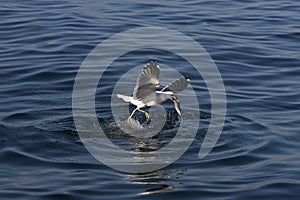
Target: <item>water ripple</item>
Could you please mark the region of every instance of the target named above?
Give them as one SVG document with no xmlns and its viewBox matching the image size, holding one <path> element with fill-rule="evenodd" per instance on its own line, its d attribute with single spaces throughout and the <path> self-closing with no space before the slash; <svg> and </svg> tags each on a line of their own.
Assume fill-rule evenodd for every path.
<svg viewBox="0 0 300 200">
<path fill-rule="evenodd" d="M 129 0 L 123 3 L 108 1 L 99 2 L 91 0 L 83 1 L 13 1 L 3 0 L 1 9 L 0 34 L 0 71 L 0 124 L 1 198 L 34 199 L 56 199 L 60 198 L 79 199 L 146 199 L 197 199 L 201 198 L 236 199 L 259 199 L 271 197 L 277 199 L 297 199 L 298 190 L 300 183 L 298 179 L 300 161 L 298 152 L 300 141 L 298 136 L 300 120 L 299 103 L 300 92 L 299 42 L 300 36 L 299 27 L 300 9 L 296 0 L 256 1 L 243 2 L 219 0 L 215 1 L 201 0 L 167 2 L 167 1 L 136 2 Z M 200 160 L 197 155 L 208 128 L 211 115 L 211 106 L 208 91 L 204 80 L 197 78 L 189 63 L 173 53 L 149 49 L 131 52 L 114 61 L 113 66 L 136 66 L 153 59 L 173 67 L 193 78 L 191 84 L 198 95 L 201 117 L 199 130 L 190 148 L 181 158 L 167 168 L 144 174 L 128 174 L 115 171 L 100 163 L 91 156 L 80 141 L 72 118 L 72 90 L 77 71 L 85 57 L 98 43 L 119 32 L 142 26 L 160 26 L 180 31 L 202 44 L 218 66 L 225 84 L 228 108 L 224 129 L 218 142 L 209 155 Z M 107 72 L 107 78 L 101 79 L 104 83 L 97 89 L 96 106 L 99 122 L 105 129 L 109 138 L 115 143 L 126 149 L 133 149 L 135 143 L 142 150 L 167 144 L 173 139 L 174 123 L 166 128 L 164 134 L 155 137 L 144 146 L 133 140 L 114 126 L 109 101 L 114 82 L 125 72 L 109 68 Z M 193 110 L 188 110 L 188 119 L 192 124 L 195 115 Z"/>
</svg>

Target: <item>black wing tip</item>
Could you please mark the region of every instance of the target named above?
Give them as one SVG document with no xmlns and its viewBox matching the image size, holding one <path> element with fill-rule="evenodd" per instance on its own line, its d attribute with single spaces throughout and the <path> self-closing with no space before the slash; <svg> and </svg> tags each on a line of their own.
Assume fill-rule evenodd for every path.
<svg viewBox="0 0 300 200">
<path fill-rule="evenodd" d="M 146 65 L 154 65 L 152 64 L 157 65 L 158 65 L 157 61 L 153 60 L 151 60 L 147 62 Z"/>
<path fill-rule="evenodd" d="M 144 69 L 148 69 L 147 68 L 151 70 L 158 70 L 159 72 L 160 68 L 160 67 L 157 62 L 149 62 L 145 64 Z"/>
<path fill-rule="evenodd" d="M 144 67 L 144 68 L 148 68 L 155 67 L 159 69 L 160 68 L 157 62 L 155 61 L 149 61 L 151 62 L 147 62 Z"/>
<path fill-rule="evenodd" d="M 150 60 L 150 61 L 146 63 L 145 68 L 148 67 L 153 66 L 153 65 L 157 67 L 158 68 L 160 68 L 157 61 L 153 60 Z M 188 76 L 183 76 L 189 83 L 191 80 L 192 79 Z"/>
<path fill-rule="evenodd" d="M 157 61 L 155 60 L 150 60 L 146 63 L 153 63 L 157 64 Z"/>
<path fill-rule="evenodd" d="M 192 79 L 188 76 L 184 76 L 184 77 L 189 83 L 191 80 Z"/>
</svg>

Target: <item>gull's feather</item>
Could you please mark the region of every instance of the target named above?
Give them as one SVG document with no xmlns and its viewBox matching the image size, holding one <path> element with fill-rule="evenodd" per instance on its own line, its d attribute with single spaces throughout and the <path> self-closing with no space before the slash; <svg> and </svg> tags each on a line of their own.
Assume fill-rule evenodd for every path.
<svg viewBox="0 0 300 200">
<path fill-rule="evenodd" d="M 134 99 L 141 101 L 146 104 L 148 103 L 156 100 L 155 88 L 159 85 L 159 79 L 160 69 L 158 64 L 153 62 L 149 63 L 147 63 L 141 72 L 136 85 L 134 89 L 133 96 Z"/>
<path fill-rule="evenodd" d="M 189 78 L 183 76 L 182 75 L 179 79 L 171 83 L 162 89 L 161 92 L 166 92 L 170 91 L 176 93 L 182 91 L 187 87 L 190 80 Z"/>
</svg>

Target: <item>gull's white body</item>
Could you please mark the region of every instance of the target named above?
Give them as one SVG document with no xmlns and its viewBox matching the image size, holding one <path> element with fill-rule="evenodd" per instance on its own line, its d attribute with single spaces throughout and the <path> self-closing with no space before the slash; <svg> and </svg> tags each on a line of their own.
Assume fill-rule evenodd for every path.
<svg viewBox="0 0 300 200">
<path fill-rule="evenodd" d="M 145 104 L 142 102 L 133 98 L 133 97 L 123 95 L 119 94 L 117 94 L 117 97 L 122 99 L 126 102 L 130 102 L 131 103 L 139 108 L 142 108 L 146 106 L 153 106 L 157 104 L 155 101 L 151 101 L 146 104 Z"/>
</svg>

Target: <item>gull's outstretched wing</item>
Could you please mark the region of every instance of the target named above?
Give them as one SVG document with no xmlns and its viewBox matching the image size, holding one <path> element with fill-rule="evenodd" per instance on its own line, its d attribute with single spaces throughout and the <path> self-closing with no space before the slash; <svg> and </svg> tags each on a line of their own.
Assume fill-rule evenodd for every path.
<svg viewBox="0 0 300 200">
<path fill-rule="evenodd" d="M 179 79 L 171 83 L 162 89 L 161 91 L 164 92 L 170 91 L 176 93 L 182 91 L 187 88 L 189 81 L 190 83 L 190 79 L 186 77 L 182 76 Z"/>
<path fill-rule="evenodd" d="M 134 89 L 133 96 L 134 99 L 139 100 L 146 104 L 155 100 L 156 98 L 155 88 L 160 85 L 159 84 L 159 79 L 160 69 L 158 64 L 154 62 L 152 62 L 146 64 L 141 72 L 137 81 L 137 83 Z"/>
</svg>

